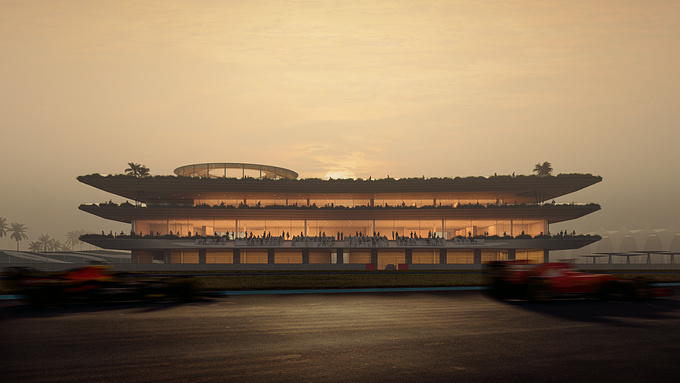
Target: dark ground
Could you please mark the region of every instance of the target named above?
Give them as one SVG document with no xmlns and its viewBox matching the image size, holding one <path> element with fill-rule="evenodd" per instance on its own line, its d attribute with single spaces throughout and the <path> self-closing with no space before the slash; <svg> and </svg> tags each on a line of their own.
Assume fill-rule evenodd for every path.
<svg viewBox="0 0 680 383">
<path fill-rule="evenodd" d="M 76 305 L 58 309 L 35 309 L 13 301 L 0 301 L 0 369 L 2 382 L 53 382 L 66 381 L 117 382 L 140 381 L 189 381 L 288 382 L 293 381 L 358 382 L 424 381 L 428 382 L 479 381 L 580 381 L 659 382 L 676 381 L 680 373 L 680 299 L 676 297 L 641 302 L 617 301 L 567 300 L 542 303 L 496 302 L 477 292 L 449 292 L 445 293 L 308 294 L 300 295 L 254 295 L 205 299 L 188 303 L 146 302 Z"/>
</svg>

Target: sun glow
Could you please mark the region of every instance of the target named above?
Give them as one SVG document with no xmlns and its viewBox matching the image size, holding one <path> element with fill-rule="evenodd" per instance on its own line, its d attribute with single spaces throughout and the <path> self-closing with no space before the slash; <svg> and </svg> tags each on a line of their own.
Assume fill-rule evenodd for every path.
<svg viewBox="0 0 680 383">
<path fill-rule="evenodd" d="M 332 179 L 355 179 L 356 177 L 354 173 L 350 170 L 346 168 L 338 168 L 328 171 L 324 177 L 325 180 Z"/>
</svg>

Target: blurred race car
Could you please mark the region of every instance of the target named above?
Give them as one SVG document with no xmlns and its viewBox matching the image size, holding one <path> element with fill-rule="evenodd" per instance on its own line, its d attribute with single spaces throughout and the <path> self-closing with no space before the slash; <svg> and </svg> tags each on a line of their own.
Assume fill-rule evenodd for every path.
<svg viewBox="0 0 680 383">
<path fill-rule="evenodd" d="M 546 300 L 556 297 L 569 296 L 600 298 L 606 298 L 620 296 L 636 299 L 644 299 L 670 293 L 662 289 L 652 289 L 647 282 L 641 279 L 620 279 L 608 274 L 596 274 L 577 271 L 572 264 L 564 263 L 551 263 L 533 264 L 523 260 L 514 261 L 493 261 L 488 264 L 488 274 L 490 278 L 490 294 L 497 299 L 511 299 Z"/>
<path fill-rule="evenodd" d="M 194 289 L 190 280 L 184 279 L 162 277 L 158 278 L 140 278 L 128 273 L 114 273 L 109 265 L 89 265 L 83 267 L 56 273 L 50 273 L 40 272 L 34 269 L 22 267 L 9 268 L 7 280 L 16 293 L 23 295 L 28 302 L 40 306 L 55 306 L 75 302 L 123 300 L 134 300 L 156 298 L 189 299 L 194 296 Z"/>
</svg>

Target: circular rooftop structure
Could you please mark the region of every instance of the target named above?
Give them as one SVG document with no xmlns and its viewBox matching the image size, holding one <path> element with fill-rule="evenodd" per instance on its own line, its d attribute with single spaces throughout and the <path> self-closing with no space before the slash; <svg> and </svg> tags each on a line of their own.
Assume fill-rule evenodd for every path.
<svg viewBox="0 0 680 383">
<path fill-rule="evenodd" d="M 175 169 L 174 173 L 179 176 L 183 176 L 209 178 L 245 178 L 268 179 L 297 179 L 298 173 L 291 170 L 279 167 L 259 164 L 239 163 L 201 163 L 181 166 Z"/>
</svg>

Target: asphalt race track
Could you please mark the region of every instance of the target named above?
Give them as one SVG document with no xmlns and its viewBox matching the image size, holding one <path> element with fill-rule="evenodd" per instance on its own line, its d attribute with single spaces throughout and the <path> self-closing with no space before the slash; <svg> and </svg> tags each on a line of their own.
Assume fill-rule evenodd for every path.
<svg viewBox="0 0 680 383">
<path fill-rule="evenodd" d="M 642 302 L 618 301 L 568 300 L 543 303 L 497 302 L 478 292 L 394 293 L 271 295 L 244 295 L 202 299 L 194 302 L 147 302 L 76 305 L 63 308 L 37 309 L 12 301 L 0 301 L 0 380 L 4 382 L 127 382 L 132 381 L 155 382 L 408 382 L 569 381 L 676 382 L 680 374 L 680 300 L 677 296 Z"/>
</svg>

